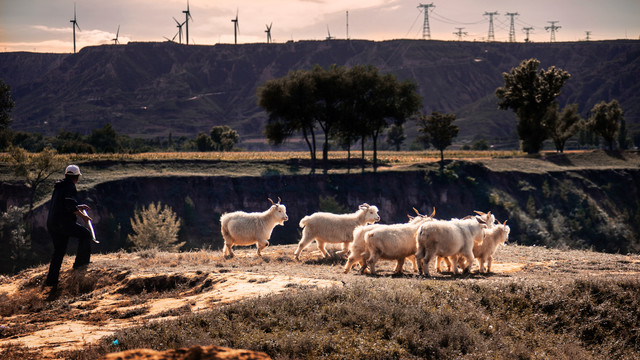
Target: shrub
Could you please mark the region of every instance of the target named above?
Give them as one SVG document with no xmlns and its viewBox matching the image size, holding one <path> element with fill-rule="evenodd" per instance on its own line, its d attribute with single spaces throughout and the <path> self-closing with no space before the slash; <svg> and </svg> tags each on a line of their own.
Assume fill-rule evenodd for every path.
<svg viewBox="0 0 640 360">
<path fill-rule="evenodd" d="M 134 234 L 130 234 L 128 238 L 134 245 L 134 249 L 141 250 L 155 248 L 161 250 L 176 251 L 185 244 L 182 242 L 178 243 L 178 234 L 181 225 L 181 221 L 169 206 L 164 206 L 159 203 L 152 203 L 147 207 L 141 210 L 136 209 L 134 216 L 131 220 L 131 224 Z"/>
</svg>

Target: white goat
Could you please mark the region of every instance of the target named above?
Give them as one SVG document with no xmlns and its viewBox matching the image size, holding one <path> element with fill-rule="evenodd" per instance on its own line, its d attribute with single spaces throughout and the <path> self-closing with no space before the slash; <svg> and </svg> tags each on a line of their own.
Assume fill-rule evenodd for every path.
<svg viewBox="0 0 640 360">
<path fill-rule="evenodd" d="M 430 261 L 434 256 L 449 257 L 459 254 L 467 258 L 468 264 L 464 269 L 465 273 L 470 270 L 470 266 L 474 259 L 473 250 L 474 243 L 482 244 L 484 233 L 483 229 L 487 226 L 480 219 L 474 218 L 469 219 L 454 219 L 447 221 L 437 220 L 425 222 L 421 225 L 416 235 L 417 247 L 416 257 L 418 263 L 419 273 L 429 276 L 428 266 Z M 454 266 L 454 273 L 458 275 L 458 267 Z"/>
<path fill-rule="evenodd" d="M 506 219 L 504 223 L 495 225 L 484 230 L 484 238 L 482 244 L 474 244 L 473 253 L 479 264 L 479 271 L 482 273 L 487 273 L 491 272 L 491 267 L 493 260 L 493 255 L 496 251 L 498 246 L 505 243 L 508 239 L 510 231 L 510 227 L 506 225 Z M 466 266 L 463 258 L 459 258 L 458 262 L 462 267 Z"/>
<path fill-rule="evenodd" d="M 356 227 L 353 233 L 353 240 L 349 245 L 349 257 L 344 270 L 345 275 L 358 263 L 361 267 L 360 273 L 365 273 L 367 266 L 367 261 L 370 255 L 366 247 L 365 236 L 369 231 L 383 227 L 387 227 L 391 225 L 377 224 L 365 225 Z M 416 217 L 409 216 L 409 223 L 417 223 L 429 217 L 421 214 L 414 208 L 417 215 Z M 414 271 L 417 271 L 417 265 L 414 254 L 408 257 L 412 262 Z M 403 271 L 401 266 L 400 270 L 396 266 L 395 273 Z M 435 207 L 434 210 L 430 217 L 432 218 L 435 214 Z"/>
<path fill-rule="evenodd" d="M 377 273 L 375 267 L 378 260 L 397 260 L 396 267 L 394 271 L 395 275 L 401 275 L 403 271 L 403 266 L 406 258 L 409 258 L 414 264 L 414 270 L 417 270 L 415 255 L 417 249 L 416 234 L 421 224 L 432 220 L 435 213 L 435 209 L 430 217 L 415 218 L 411 223 L 390 225 L 370 230 L 365 235 L 365 251 L 369 256 L 366 261 L 366 265 L 373 276 Z"/>
<path fill-rule="evenodd" d="M 444 261 L 446 266 L 449 271 L 453 271 L 452 264 L 457 262 L 457 256 L 451 257 L 444 257 L 436 256 L 436 271 L 442 273 L 443 271 L 442 266 L 442 261 Z M 482 223 L 483 222 L 487 225 L 487 229 L 488 229 L 494 226 L 496 222 L 495 216 L 491 214 L 491 210 L 487 213 L 482 212 L 475 210 L 473 211 L 479 215 L 474 216 Z M 473 216 L 467 216 L 462 219 L 464 220 L 473 218 Z M 474 246 L 474 255 L 475 253 L 475 244 Z"/>
<path fill-rule="evenodd" d="M 326 243 L 342 243 L 342 252 L 346 251 L 349 243 L 353 241 L 353 232 L 356 226 L 368 224 L 372 224 L 380 220 L 377 207 L 366 204 L 359 205 L 359 210 L 351 214 L 337 214 L 322 212 L 318 212 L 302 218 L 299 224 L 302 229 L 302 237 L 295 252 L 295 259 L 299 261 L 299 256 L 303 249 L 307 246 L 315 239 L 324 258 L 329 256 L 325 248 Z"/>
<path fill-rule="evenodd" d="M 261 250 L 269 245 L 269 241 L 273 228 L 277 225 L 283 225 L 288 219 L 285 205 L 280 204 L 280 198 L 278 198 L 278 203 L 274 203 L 270 198 L 269 201 L 273 204 L 268 210 L 261 212 L 248 213 L 239 211 L 223 214 L 220 219 L 221 225 L 221 231 L 225 242 L 223 252 L 225 257 L 233 257 L 234 255 L 232 248 L 235 244 L 245 246 L 257 243 L 257 254 L 261 257 Z"/>
</svg>

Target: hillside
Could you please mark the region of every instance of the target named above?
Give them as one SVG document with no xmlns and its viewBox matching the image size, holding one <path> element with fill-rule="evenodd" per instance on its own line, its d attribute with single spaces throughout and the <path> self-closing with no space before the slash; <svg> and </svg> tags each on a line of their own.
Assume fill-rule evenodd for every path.
<svg viewBox="0 0 640 360">
<path fill-rule="evenodd" d="M 390 276 L 395 262 L 380 261 L 380 276 L 363 276 L 357 270 L 343 274 L 344 258 L 333 254 L 337 248 L 330 247 L 331 257 L 323 261 L 313 245 L 303 253 L 300 262 L 293 260 L 294 245 L 268 247 L 261 259 L 255 255 L 255 248 L 239 248 L 234 259 L 223 259 L 221 252 L 204 251 L 180 253 L 147 252 L 94 255 L 90 267 L 84 271 L 72 271 L 69 257 L 63 264 L 60 288 L 56 291 L 42 290 L 41 285 L 46 275 L 46 266 L 39 266 L 10 277 L 0 277 L 0 313 L 2 320 L 0 331 L 0 355 L 4 358 L 37 359 L 94 359 L 108 353 L 139 348 L 162 350 L 181 347 L 217 345 L 265 352 L 275 359 L 305 358 L 348 359 L 377 358 L 513 358 L 566 358 L 569 353 L 581 359 L 634 358 L 640 354 L 638 307 L 640 257 L 571 250 L 564 251 L 511 244 L 498 248 L 492 274 L 477 274 L 477 265 L 470 275 L 454 276 L 450 273 L 435 273 L 428 279 L 416 277 L 408 264 L 402 277 Z"/>
<path fill-rule="evenodd" d="M 504 83 L 501 74 L 518 65 L 521 60 L 534 57 L 540 59 L 542 68 L 558 66 L 572 75 L 560 98 L 561 105 L 577 102 L 584 117 L 595 103 L 615 99 L 621 102 L 629 128 L 637 129 L 640 123 L 640 40 L 562 43 L 495 43 L 398 40 L 380 42 L 351 40 L 289 42 L 284 44 L 264 44 L 188 46 L 171 43 L 136 43 L 88 47 L 75 54 L 0 53 L 0 78 L 11 86 L 16 105 L 13 114 L 13 129 L 54 135 L 61 129 L 87 133 L 110 122 L 118 132 L 140 137 L 194 135 L 215 125 L 226 124 L 238 130 L 246 147 L 251 147 L 250 139 L 260 139 L 266 115 L 257 105 L 256 89 L 268 79 L 283 76 L 294 69 L 308 69 L 313 66 L 372 64 L 403 79 L 410 79 L 417 82 L 425 111 L 456 112 L 461 131 L 456 141 L 469 141 L 474 138 L 513 140 L 515 116 L 511 111 L 498 111 L 493 91 Z M 406 129 L 410 136 L 416 133 L 412 125 Z"/>
</svg>

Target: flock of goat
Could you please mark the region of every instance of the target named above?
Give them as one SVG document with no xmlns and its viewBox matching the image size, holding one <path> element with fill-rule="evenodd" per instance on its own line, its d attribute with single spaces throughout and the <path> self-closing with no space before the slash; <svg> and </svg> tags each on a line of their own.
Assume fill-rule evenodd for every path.
<svg viewBox="0 0 640 360">
<path fill-rule="evenodd" d="M 405 259 L 409 259 L 420 275 L 429 276 L 428 265 L 432 259 L 436 258 L 436 268 L 440 273 L 444 270 L 442 263 L 455 274 L 459 274 L 459 267 L 467 274 L 476 258 L 481 272 L 490 272 L 494 253 L 499 245 L 507 242 L 510 229 L 505 223 L 499 223 L 492 214 L 475 211 L 476 215 L 468 216 L 462 219 L 440 220 L 434 219 L 435 208 L 431 215 L 422 215 L 414 207 L 417 217 L 410 216 L 407 223 L 387 225 L 374 223 L 379 222 L 378 208 L 365 203 L 353 214 L 336 214 L 324 212 L 318 212 L 301 219 L 302 237 L 294 254 L 297 261 L 304 248 L 315 240 L 323 257 L 328 256 L 325 246 L 329 243 L 342 243 L 341 253 L 349 253 L 344 272 L 348 273 L 356 264 L 360 265 L 361 273 L 376 274 L 376 265 L 379 260 L 393 260 L 397 262 L 395 274 L 402 274 Z M 277 204 L 270 199 L 272 205 L 264 212 L 247 213 L 240 211 L 223 214 L 220 219 L 222 235 L 224 239 L 224 256 L 229 258 L 234 256 L 232 249 L 235 245 L 245 246 L 257 243 L 257 253 L 261 256 L 261 250 L 268 246 L 273 228 L 288 220 L 285 207 L 278 198 Z"/>
</svg>

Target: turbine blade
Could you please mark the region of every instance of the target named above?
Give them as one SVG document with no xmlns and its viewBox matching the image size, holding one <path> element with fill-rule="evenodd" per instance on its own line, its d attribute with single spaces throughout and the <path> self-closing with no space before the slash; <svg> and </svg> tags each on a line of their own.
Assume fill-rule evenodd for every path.
<svg viewBox="0 0 640 360">
<path fill-rule="evenodd" d="M 177 26 L 181 26 L 180 22 L 177 22 L 179 21 L 174 18 L 176 17 L 172 17 L 176 23 L 177 24 L 179 25 Z"/>
<path fill-rule="evenodd" d="M 118 38 L 120 25 L 119 24 L 116 35 L 116 40 Z"/>
</svg>

